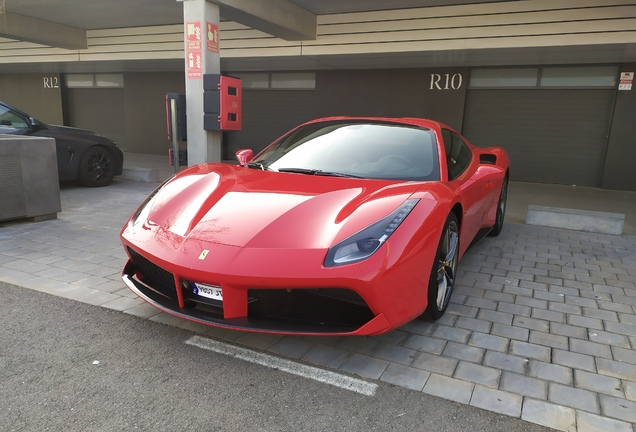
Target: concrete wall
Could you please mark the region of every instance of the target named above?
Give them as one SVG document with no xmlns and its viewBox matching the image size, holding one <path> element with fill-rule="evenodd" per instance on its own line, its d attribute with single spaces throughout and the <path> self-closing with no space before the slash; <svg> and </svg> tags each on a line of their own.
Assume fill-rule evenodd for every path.
<svg viewBox="0 0 636 432">
<path fill-rule="evenodd" d="M 421 117 L 443 122 L 461 132 L 469 70 L 465 68 L 441 68 L 439 69 L 406 69 L 318 71 L 316 79 L 316 103 L 318 116 L 349 115 L 358 116 Z"/>
<path fill-rule="evenodd" d="M 601 184 L 601 188 L 610 189 L 636 191 L 636 104 L 636 82 L 632 90 L 618 91 L 616 101 L 609 139 Z M 636 63 L 623 64 L 620 72 L 636 72 Z"/>
<path fill-rule="evenodd" d="M 172 92 L 185 94 L 185 78 L 183 72 L 167 72 L 163 73 L 126 73 L 124 77 L 124 96 L 127 151 L 139 153 L 167 155 L 167 151 L 172 145 L 167 139 L 165 102 L 165 94 Z"/>
<path fill-rule="evenodd" d="M 60 75 L 51 73 L 53 74 L 0 74 L 0 100 L 26 112 L 32 116 L 46 123 L 55 124 L 63 124 Z"/>
</svg>

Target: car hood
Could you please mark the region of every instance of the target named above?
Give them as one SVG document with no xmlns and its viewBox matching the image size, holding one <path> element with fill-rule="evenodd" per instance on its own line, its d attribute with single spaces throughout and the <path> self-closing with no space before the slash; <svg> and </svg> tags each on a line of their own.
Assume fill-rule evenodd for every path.
<svg viewBox="0 0 636 432">
<path fill-rule="evenodd" d="M 57 137 L 64 138 L 74 140 L 82 140 L 94 142 L 99 143 L 112 143 L 113 141 L 107 138 L 97 134 L 95 132 L 83 129 L 64 126 L 54 125 L 48 125 L 47 123 L 46 128 L 53 132 Z"/>
<path fill-rule="evenodd" d="M 225 164 L 207 164 L 188 169 L 164 185 L 148 203 L 139 210 L 143 216 L 144 226 L 157 228 L 158 234 L 173 242 L 186 240 L 218 243 L 232 246 L 256 248 L 327 248 L 388 215 L 423 185 L 422 183 L 340 178 L 264 171 Z"/>
</svg>

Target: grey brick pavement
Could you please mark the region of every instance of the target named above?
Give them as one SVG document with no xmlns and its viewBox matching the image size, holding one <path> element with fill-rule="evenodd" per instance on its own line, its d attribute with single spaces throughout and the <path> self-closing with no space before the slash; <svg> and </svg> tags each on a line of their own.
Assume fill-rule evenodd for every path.
<svg viewBox="0 0 636 432">
<path fill-rule="evenodd" d="M 297 337 L 244 333 L 207 327 L 163 314 L 136 298 L 118 278 L 126 257 L 117 236 L 127 217 L 156 185 L 116 180 L 110 187 L 94 190 L 64 184 L 61 189 L 63 210 L 57 220 L 35 223 L 0 223 L 0 280 L 21 286 L 101 306 L 307 362 L 371 378 L 563 430 L 610 430 L 635 432 L 636 414 L 636 237 L 618 237 L 520 225 L 507 224 L 499 237 L 483 239 L 464 256 L 459 267 L 458 282 L 447 313 L 439 322 L 412 321 L 400 329 L 379 337 L 330 338 L 326 337 Z"/>
</svg>

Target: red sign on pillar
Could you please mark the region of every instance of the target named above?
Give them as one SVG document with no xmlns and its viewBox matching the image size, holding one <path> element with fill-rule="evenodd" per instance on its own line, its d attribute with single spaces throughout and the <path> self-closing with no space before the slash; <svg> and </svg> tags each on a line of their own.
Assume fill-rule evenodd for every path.
<svg viewBox="0 0 636 432">
<path fill-rule="evenodd" d="M 207 40 L 206 47 L 207 51 L 215 53 L 219 53 L 219 36 L 218 25 L 207 21 L 207 25 L 206 40 Z"/>
<path fill-rule="evenodd" d="M 202 63 L 203 59 L 202 52 L 202 27 L 200 21 L 186 22 L 186 56 L 187 78 L 202 78 L 203 74 L 203 67 Z"/>
</svg>

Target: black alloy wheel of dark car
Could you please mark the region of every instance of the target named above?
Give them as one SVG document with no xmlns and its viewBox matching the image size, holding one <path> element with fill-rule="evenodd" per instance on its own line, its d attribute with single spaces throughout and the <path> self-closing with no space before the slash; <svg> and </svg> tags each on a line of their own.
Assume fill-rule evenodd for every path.
<svg viewBox="0 0 636 432">
<path fill-rule="evenodd" d="M 79 180 L 84 186 L 91 187 L 100 187 L 110 184 L 114 176 L 114 161 L 111 152 L 105 148 L 100 146 L 92 146 L 84 153 L 81 159 L 79 169 Z"/>
<path fill-rule="evenodd" d="M 431 271 L 428 292 L 428 306 L 424 315 L 435 320 L 439 319 L 445 312 L 449 303 L 455 283 L 459 258 L 459 224 L 455 214 L 451 213 L 447 218 L 441 238 L 438 247 L 435 261 Z"/>
<path fill-rule="evenodd" d="M 499 200 L 497 205 L 496 220 L 495 224 L 487 235 L 491 236 L 498 236 L 501 232 L 503 228 L 504 221 L 506 208 L 507 197 L 508 183 L 508 176 L 507 174 L 503 181 L 502 188 L 500 194 Z"/>
</svg>

